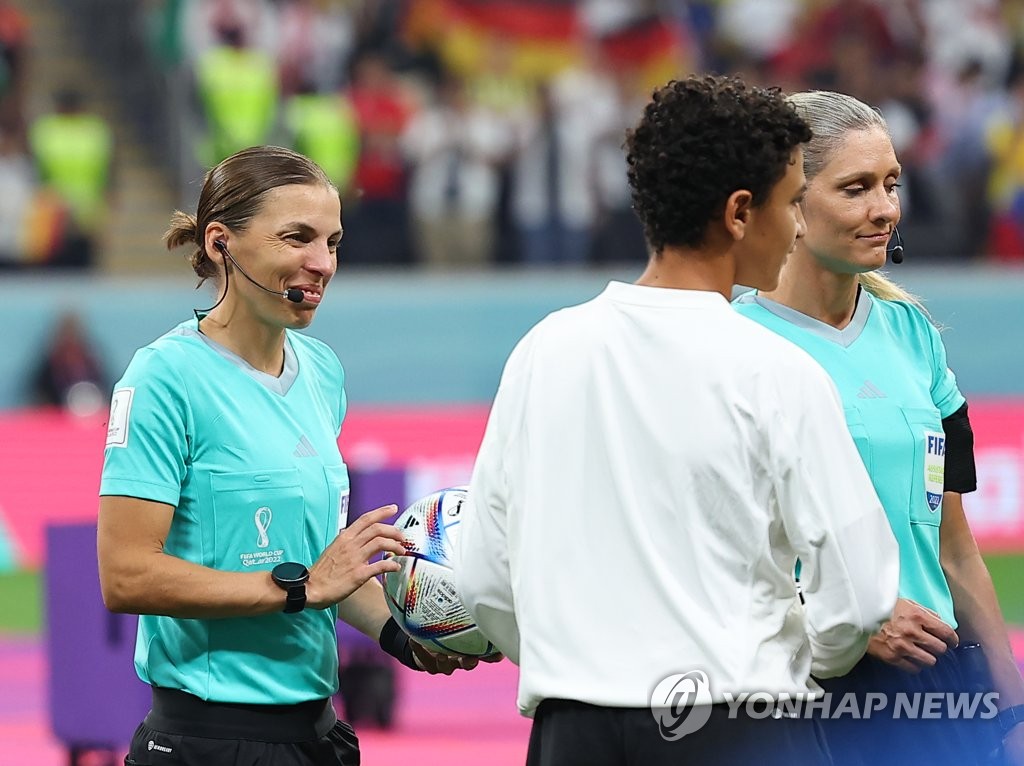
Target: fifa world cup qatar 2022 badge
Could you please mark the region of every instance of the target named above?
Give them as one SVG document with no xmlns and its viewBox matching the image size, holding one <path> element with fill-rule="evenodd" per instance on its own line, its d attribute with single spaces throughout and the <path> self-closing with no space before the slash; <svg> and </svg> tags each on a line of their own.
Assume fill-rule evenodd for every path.
<svg viewBox="0 0 1024 766">
<path fill-rule="evenodd" d="M 924 436 L 925 448 L 924 477 L 926 497 L 930 511 L 934 513 L 940 508 L 944 486 L 945 440 L 943 432 L 925 431 Z"/>
<path fill-rule="evenodd" d="M 126 387 L 115 390 L 112 396 L 110 411 L 107 426 L 107 435 L 105 447 L 112 447 L 127 448 L 128 442 L 130 415 L 135 389 L 134 387 Z"/>
<path fill-rule="evenodd" d="M 708 675 L 700 670 L 692 670 L 687 672 L 674 674 L 662 679 L 653 689 L 650 700 L 651 711 L 658 725 L 660 734 L 666 741 L 675 741 L 701 729 L 710 718 L 712 697 Z"/>
<path fill-rule="evenodd" d="M 260 548 L 267 548 L 269 545 L 269 538 L 268 534 L 270 523 L 272 520 L 272 512 L 270 508 L 266 506 L 259 507 L 255 513 L 254 520 L 258 534 L 256 545 Z"/>
<path fill-rule="evenodd" d="M 244 568 L 280 563 L 283 561 L 283 549 L 273 549 L 271 545 L 271 523 L 273 519 L 272 509 L 268 506 L 261 506 L 254 512 L 255 539 L 256 551 L 244 552 L 239 554 L 240 562 Z"/>
</svg>

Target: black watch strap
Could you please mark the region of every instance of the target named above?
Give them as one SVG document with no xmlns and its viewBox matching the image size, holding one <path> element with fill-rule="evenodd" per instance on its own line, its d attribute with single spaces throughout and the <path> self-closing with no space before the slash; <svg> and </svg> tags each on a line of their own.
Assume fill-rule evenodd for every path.
<svg viewBox="0 0 1024 766">
<path fill-rule="evenodd" d="M 291 614 L 303 611 L 307 598 L 305 585 L 309 578 L 309 572 L 305 565 L 297 562 L 283 562 L 274 567 L 271 573 L 272 580 L 280 588 L 286 592 L 286 599 L 284 612 Z"/>
<path fill-rule="evenodd" d="M 1024 704 L 1018 704 L 999 711 L 997 718 L 1000 728 L 1001 733 L 1004 738 L 1019 724 L 1024 722 Z"/>
<path fill-rule="evenodd" d="M 297 585 L 288 586 L 284 612 L 287 613 L 296 613 L 304 610 L 307 598 L 306 594 L 305 583 Z"/>
<path fill-rule="evenodd" d="M 411 647 L 409 637 L 401 628 L 395 619 L 391 617 L 384 626 L 379 637 L 379 644 L 382 649 L 407 667 L 417 671 L 423 671 L 423 668 L 418 665 Z"/>
</svg>

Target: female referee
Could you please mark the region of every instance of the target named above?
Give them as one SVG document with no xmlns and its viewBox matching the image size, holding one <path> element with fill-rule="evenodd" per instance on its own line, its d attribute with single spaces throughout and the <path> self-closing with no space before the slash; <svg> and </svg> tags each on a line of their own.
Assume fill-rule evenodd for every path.
<svg viewBox="0 0 1024 766">
<path fill-rule="evenodd" d="M 998 694 L 1000 731 L 1009 763 L 1024 763 L 1024 727 L 1014 727 L 1024 709 L 1024 686 L 1014 661 L 992 583 L 965 518 L 962 494 L 976 489 L 973 442 L 966 403 L 947 364 L 943 341 L 918 302 L 878 272 L 900 217 L 898 185 L 901 169 L 880 113 L 850 96 L 827 92 L 803 92 L 789 98 L 815 135 L 804 151 L 804 166 L 808 187 L 802 206 L 808 231 L 786 263 L 777 289 L 746 294 L 737 300 L 737 310 L 799 345 L 827 369 L 841 393 L 848 425 L 900 544 L 900 598 L 891 618 L 869 642 L 867 654 L 849 675 L 822 684 L 835 695 L 885 693 L 888 706 L 865 721 L 842 717 L 825 721 L 830 749 L 837 763 L 907 762 L 977 764 L 987 751 L 984 724 L 957 719 L 957 712 L 943 708 L 940 720 L 913 720 L 895 714 L 896 694 L 956 691 L 965 687 L 968 670 L 957 644 L 980 642 Z"/>
<path fill-rule="evenodd" d="M 458 662 L 409 643 L 391 619 L 375 575 L 398 568 L 392 561 L 366 562 L 386 552 L 402 553 L 401 533 L 383 522 L 396 508 L 377 508 L 346 527 L 349 479 L 336 442 L 346 410 L 343 369 L 328 346 L 294 330 L 308 327 L 334 273 L 342 231 L 339 193 L 318 166 L 299 154 L 277 147 L 254 147 L 227 158 L 206 175 L 195 217 L 177 212 L 165 237 L 168 248 L 191 245 L 191 263 L 200 280 L 216 279 L 221 300 L 137 352 L 114 390 L 101 484 L 97 543 L 103 599 L 110 610 L 140 614 L 135 664 L 140 678 L 152 686 L 152 709 L 132 738 L 127 764 L 273 764 L 277 766 L 359 763 L 358 744 L 351 727 L 337 719 L 329 698 L 337 690 L 338 668 L 335 621 L 339 617 L 374 638 L 409 667 L 450 674 Z"/>
</svg>

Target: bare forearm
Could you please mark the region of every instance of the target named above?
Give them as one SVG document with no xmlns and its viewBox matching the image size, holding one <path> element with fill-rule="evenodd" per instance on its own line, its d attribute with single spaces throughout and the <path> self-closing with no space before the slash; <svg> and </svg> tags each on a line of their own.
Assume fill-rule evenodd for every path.
<svg viewBox="0 0 1024 766">
<path fill-rule="evenodd" d="M 162 615 L 184 618 L 208 618 L 250 616 L 270 613 L 284 609 L 285 593 L 274 585 L 269 572 L 228 572 L 211 569 L 166 553 L 164 549 L 175 509 L 167 504 L 125 496 L 102 496 L 100 502 L 97 535 L 97 549 L 101 590 L 104 603 L 111 611 L 128 613 Z"/>
<path fill-rule="evenodd" d="M 105 496 L 101 498 L 97 537 L 100 583 L 105 605 L 112 611 L 191 618 L 207 618 L 252 616 L 283 611 L 287 594 L 273 583 L 270 572 L 229 572 L 207 568 L 163 552 L 175 509 L 170 505 L 123 496 Z M 352 598 L 353 625 L 376 638 L 389 613 L 381 589 L 374 577 L 399 568 L 395 562 L 379 557 L 386 552 L 394 554 L 405 552 L 400 531 L 382 521 L 394 513 L 395 506 L 386 506 L 366 513 L 337 536 L 310 568 L 306 609 L 322 609 Z"/>
<path fill-rule="evenodd" d="M 338 608 L 339 618 L 374 640 L 378 640 L 383 627 L 391 615 L 386 603 L 382 587 L 376 579 L 369 579 L 360 588 L 339 603 Z"/>
<path fill-rule="evenodd" d="M 273 583 L 269 572 L 225 572 L 212 569 L 160 552 L 155 552 L 142 556 L 132 556 L 130 561 L 101 563 L 101 584 L 105 604 L 111 611 L 172 616 L 182 618 L 219 618 L 262 615 L 280 611 L 284 608 L 285 593 Z"/>
<path fill-rule="evenodd" d="M 976 641 L 980 643 L 990 669 L 995 689 L 1000 695 L 999 708 L 1024 703 L 1024 685 L 1012 653 L 1006 628 L 991 579 L 966 520 L 962 494 L 947 491 L 943 498 L 943 516 L 940 531 L 941 564 L 951 591 L 961 642 Z"/>
<path fill-rule="evenodd" d="M 948 565 L 947 576 L 953 598 L 961 642 L 975 641 L 980 643 L 990 668 L 995 689 L 1000 695 L 999 708 L 1024 703 L 1024 686 L 1013 655 L 1006 628 L 990 576 L 980 554 L 975 553 Z"/>
</svg>

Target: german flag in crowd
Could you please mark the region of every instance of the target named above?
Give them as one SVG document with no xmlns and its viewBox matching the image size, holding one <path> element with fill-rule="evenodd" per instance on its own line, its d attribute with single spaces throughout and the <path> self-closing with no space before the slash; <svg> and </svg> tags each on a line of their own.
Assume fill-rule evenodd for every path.
<svg viewBox="0 0 1024 766">
<path fill-rule="evenodd" d="M 687 35 L 681 29 L 673 27 L 656 17 L 640 18 L 628 25 L 602 36 L 600 42 L 612 68 L 632 68 L 636 71 L 636 82 L 646 88 L 657 87 L 672 78 L 684 77 L 696 70 L 695 50 Z"/>
<path fill-rule="evenodd" d="M 529 79 L 543 79 L 581 59 L 588 32 L 580 15 L 578 3 L 572 0 L 407 0 L 404 24 L 405 36 L 410 45 L 434 49 L 452 71 L 466 75 L 478 72 L 495 54 L 506 57 L 508 66 L 519 76 Z M 603 34 L 596 42 L 601 46 L 613 66 L 634 68 L 640 81 L 652 85 L 689 72 L 693 68 L 685 34 L 657 17 L 633 19 L 627 26 Z"/>
</svg>

